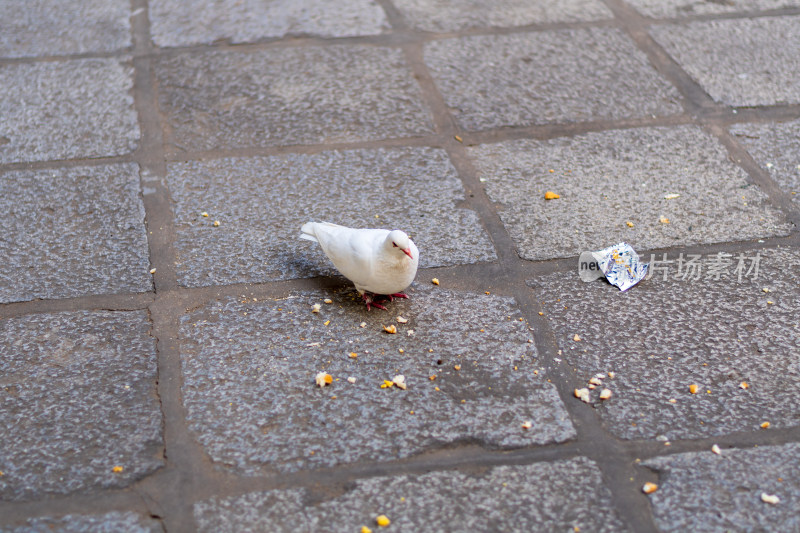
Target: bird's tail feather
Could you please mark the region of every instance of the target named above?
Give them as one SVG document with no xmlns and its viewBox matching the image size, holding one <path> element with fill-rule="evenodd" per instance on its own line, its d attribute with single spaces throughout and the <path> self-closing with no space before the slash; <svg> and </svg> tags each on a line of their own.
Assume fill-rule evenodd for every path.
<svg viewBox="0 0 800 533">
<path fill-rule="evenodd" d="M 305 239 L 314 242 L 318 242 L 318 240 L 314 234 L 314 222 L 306 222 L 301 228 L 302 233 L 300 236 L 301 239 Z"/>
</svg>

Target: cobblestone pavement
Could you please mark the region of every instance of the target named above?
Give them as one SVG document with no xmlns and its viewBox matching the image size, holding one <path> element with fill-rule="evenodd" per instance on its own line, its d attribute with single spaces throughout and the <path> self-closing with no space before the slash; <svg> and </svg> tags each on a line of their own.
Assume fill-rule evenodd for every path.
<svg viewBox="0 0 800 533">
<path fill-rule="evenodd" d="M 61 0 L 0 1 L 0 531 L 363 531 L 768 531 L 800 531 L 800 133 L 800 2 L 793 0 Z M 311 218 L 359 226 L 407 229 L 421 249 L 421 267 L 408 299 L 369 313 L 314 244 L 298 239 L 300 225 Z M 624 240 L 651 263 L 650 277 L 625 293 L 601 280 L 584 284 L 577 274 L 577 256 Z M 316 373 L 333 375 L 330 387 L 315 387 Z M 400 373 L 408 388 L 380 387 Z M 585 403 L 573 391 L 592 385 Z"/>
</svg>

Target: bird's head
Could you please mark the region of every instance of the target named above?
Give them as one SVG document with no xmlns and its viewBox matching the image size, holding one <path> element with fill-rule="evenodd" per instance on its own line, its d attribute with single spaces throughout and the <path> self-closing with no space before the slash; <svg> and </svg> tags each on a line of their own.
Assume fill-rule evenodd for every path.
<svg viewBox="0 0 800 533">
<path fill-rule="evenodd" d="M 399 253 L 403 253 L 412 259 L 414 259 L 411 252 L 411 241 L 407 234 L 400 230 L 393 230 L 388 235 L 386 241 L 386 246 Z"/>
</svg>

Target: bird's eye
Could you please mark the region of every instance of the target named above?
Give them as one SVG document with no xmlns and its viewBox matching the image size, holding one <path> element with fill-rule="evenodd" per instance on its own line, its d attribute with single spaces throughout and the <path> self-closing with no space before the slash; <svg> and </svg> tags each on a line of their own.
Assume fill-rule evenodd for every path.
<svg viewBox="0 0 800 533">
<path fill-rule="evenodd" d="M 397 247 L 397 244 L 393 242 L 392 245 L 393 243 L 393 247 Z"/>
</svg>

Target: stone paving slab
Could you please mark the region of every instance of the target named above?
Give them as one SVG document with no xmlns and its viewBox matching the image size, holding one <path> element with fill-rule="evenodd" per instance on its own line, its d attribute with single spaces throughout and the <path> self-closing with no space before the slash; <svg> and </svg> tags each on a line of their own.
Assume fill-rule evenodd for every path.
<svg viewBox="0 0 800 533">
<path fill-rule="evenodd" d="M 258 282 L 333 274 L 332 265 L 317 244 L 299 239 L 301 225 L 309 220 L 326 221 L 357 227 L 379 227 L 406 230 L 421 250 L 420 266 L 425 267 L 472 263 L 496 260 L 495 251 L 475 212 L 459 206 L 465 198 L 463 187 L 445 151 L 431 148 L 406 148 L 383 150 L 329 151 L 311 155 L 291 154 L 273 157 L 233 158 L 169 164 L 167 179 L 174 205 L 179 280 L 185 287 L 242 282 Z M 213 227 L 214 220 L 220 220 L 220 226 Z"/>
<path fill-rule="evenodd" d="M 0 210 L 4 218 L 4 227 L 0 235 L 0 255 L 3 259 L 3 268 L 0 272 L 0 302 L 26 301 L 38 298 L 64 298 L 92 294 L 152 291 L 152 283 L 144 221 L 145 213 L 140 194 L 138 167 L 135 163 L 45 170 L 23 170 L 0 173 Z"/>
<path fill-rule="evenodd" d="M 742 13 L 763 11 L 795 7 L 800 7 L 800 3 L 795 0 L 673 0 L 667 2 L 660 0 L 626 0 L 626 3 L 632 6 L 644 15 L 654 18 L 681 17 L 728 13 Z"/>
<path fill-rule="evenodd" d="M 259 0 L 224 0 L 211 3 L 201 0 L 153 0 L 149 5 L 152 39 L 157 46 L 168 47 L 208 44 L 224 39 L 236 44 L 292 35 L 311 35 L 325 37 L 346 37 L 381 34 L 390 28 L 382 7 L 372 0 L 275 0 L 267 2 Z"/>
<path fill-rule="evenodd" d="M 343 494 L 320 501 L 306 489 L 289 489 L 247 494 L 229 499 L 215 499 L 195 504 L 194 513 L 200 531 L 240 531 L 244 530 L 346 532 L 358 531 L 365 526 L 377 532 L 376 517 L 383 514 L 392 521 L 387 530 L 440 532 L 451 531 L 626 531 L 624 524 L 613 511 L 610 492 L 603 486 L 600 471 L 595 463 L 585 458 L 518 466 L 500 466 L 480 474 L 446 471 L 424 474 L 364 479 L 353 482 Z"/>
<path fill-rule="evenodd" d="M 692 22 L 682 25 L 668 25 L 651 27 L 650 33 L 691 77 L 717 102 L 733 106 L 756 106 L 800 103 L 800 53 L 800 16 L 718 20 Z"/>
<path fill-rule="evenodd" d="M 603 404 L 598 398 L 599 388 L 592 395 L 593 404 L 608 430 L 624 439 L 665 437 L 669 439 L 691 439 L 743 431 L 759 431 L 763 421 L 774 427 L 797 427 L 800 402 L 795 390 L 800 374 L 800 255 L 794 251 L 768 249 L 731 253 L 725 275 L 716 280 L 715 255 L 693 257 L 676 254 L 658 255 L 653 277 L 623 293 L 603 280 L 584 284 L 575 272 L 547 276 L 531 284 L 556 337 L 562 356 L 578 377 L 588 380 L 597 373 L 613 371 L 617 376 L 605 382 L 615 395 Z M 699 385 L 696 395 L 689 392 L 692 384 Z M 738 273 L 740 254 L 744 270 Z"/>
<path fill-rule="evenodd" d="M 192 151 L 213 149 L 373 140 L 433 133 L 431 114 L 422 102 L 421 91 L 399 49 L 361 45 L 329 45 L 325 47 L 273 48 L 248 52 L 212 52 L 180 55 L 159 59 L 155 68 L 159 86 L 159 105 L 172 132 L 171 139 L 179 148 Z"/>
<path fill-rule="evenodd" d="M 39 517 L 30 519 L 23 525 L 15 527 L 11 526 L 0 526 L 0 533 L 50 533 L 55 530 L 61 533 L 82 533 L 89 531 L 100 533 L 116 533 L 120 532 L 133 533 L 159 533 L 164 531 L 160 521 L 131 512 L 123 512 L 116 511 L 100 515 L 67 515 L 59 518 L 51 517 Z"/>
<path fill-rule="evenodd" d="M 392 0 L 394 4 L 409 24 L 416 29 L 435 32 L 455 31 L 476 28 L 501 27 L 512 27 L 536 24 L 601 20 L 614 18 L 612 13 L 600 0 L 546 0 L 533 3 L 525 0 L 457 0 L 445 2 L 438 0 Z"/>
<path fill-rule="evenodd" d="M 81 311 L 27 315 L 0 320 L 0 421 L 0 472 L 0 499 L 7 501 L 25 500 L 98 489 L 124 487 L 162 466 L 161 410 L 156 394 L 156 359 L 154 339 L 149 335 L 150 326 L 146 312 Z M 114 466 L 122 466 L 122 472 L 113 472 Z"/>
<path fill-rule="evenodd" d="M 688 453 L 648 460 L 642 464 L 659 472 L 659 489 L 650 495 L 656 525 L 663 531 L 705 531 L 714 532 L 743 531 L 800 531 L 800 516 L 796 511 L 800 506 L 800 445 L 794 443 L 781 446 L 760 446 L 754 449 L 723 449 L 720 455 L 707 452 Z M 761 493 L 779 496 L 780 502 L 774 505 L 761 501 Z"/>
<path fill-rule="evenodd" d="M 460 126 L 467 130 L 480 130 L 499 127 L 672 115 L 682 112 L 679 93 L 652 68 L 644 54 L 620 30 L 613 28 L 591 28 L 502 35 L 485 35 L 432 41 L 425 46 L 424 57 L 447 105 Z"/>
<path fill-rule="evenodd" d="M 732 126 L 730 130 L 746 148 L 762 168 L 766 170 L 782 189 L 796 202 L 800 201 L 800 119 L 784 123 L 740 124 Z"/>
<path fill-rule="evenodd" d="M 4 21 L 0 35 L 0 57 L 29 57 L 118 51 L 131 46 L 130 2 L 126 0 L 62 0 L 56 3 L 46 0 L 27 0 L 23 2 L 7 1 L 0 3 L 0 20 Z"/>
<path fill-rule="evenodd" d="M 491 200 L 497 203 L 498 212 L 522 257 L 531 260 L 576 256 L 587 250 L 599 250 L 622 241 L 630 242 L 638 251 L 680 245 L 732 241 L 789 234 L 792 228 L 782 213 L 770 205 L 766 195 L 748 181 L 747 173 L 730 161 L 724 146 L 695 126 L 606 131 L 544 141 L 519 140 L 468 148 Z M 543 196 L 548 191 L 559 193 L 560 199 L 546 201 Z M 665 199 L 669 194 L 679 194 L 679 198 Z M 663 216 L 670 222 L 660 222 Z"/>
<path fill-rule="evenodd" d="M 129 153 L 137 147 L 140 133 L 131 93 L 133 72 L 130 66 L 115 59 L 77 59 L 68 61 L 10 64 L 0 65 L 0 116 L 4 117 L 0 125 L 0 163 L 53 160 L 87 157 L 115 156 Z"/>
<path fill-rule="evenodd" d="M 279 300 L 214 302 L 182 318 L 180 332 L 184 376 L 183 395 L 190 427 L 216 465 L 247 475 L 294 471 L 368 461 L 391 461 L 456 443 L 473 442 L 492 448 L 513 448 L 568 440 L 576 435 L 557 393 L 537 364 L 531 333 L 511 299 L 492 296 L 457 293 L 426 285 L 411 289 L 411 300 L 388 303 L 389 312 L 377 310 L 368 312 L 354 291 L 301 293 Z M 330 387 L 318 388 L 314 377 L 323 371 L 335 378 Z M 408 390 L 380 386 L 404 374 Z M 383 332 L 383 325 L 394 324 L 398 331 L 394 335 Z M 312 303 L 321 303 L 320 313 L 312 313 Z M 409 320 L 405 325 L 395 318 L 399 314 Z M 530 429 L 521 428 L 526 419 L 533 423 Z"/>
</svg>

